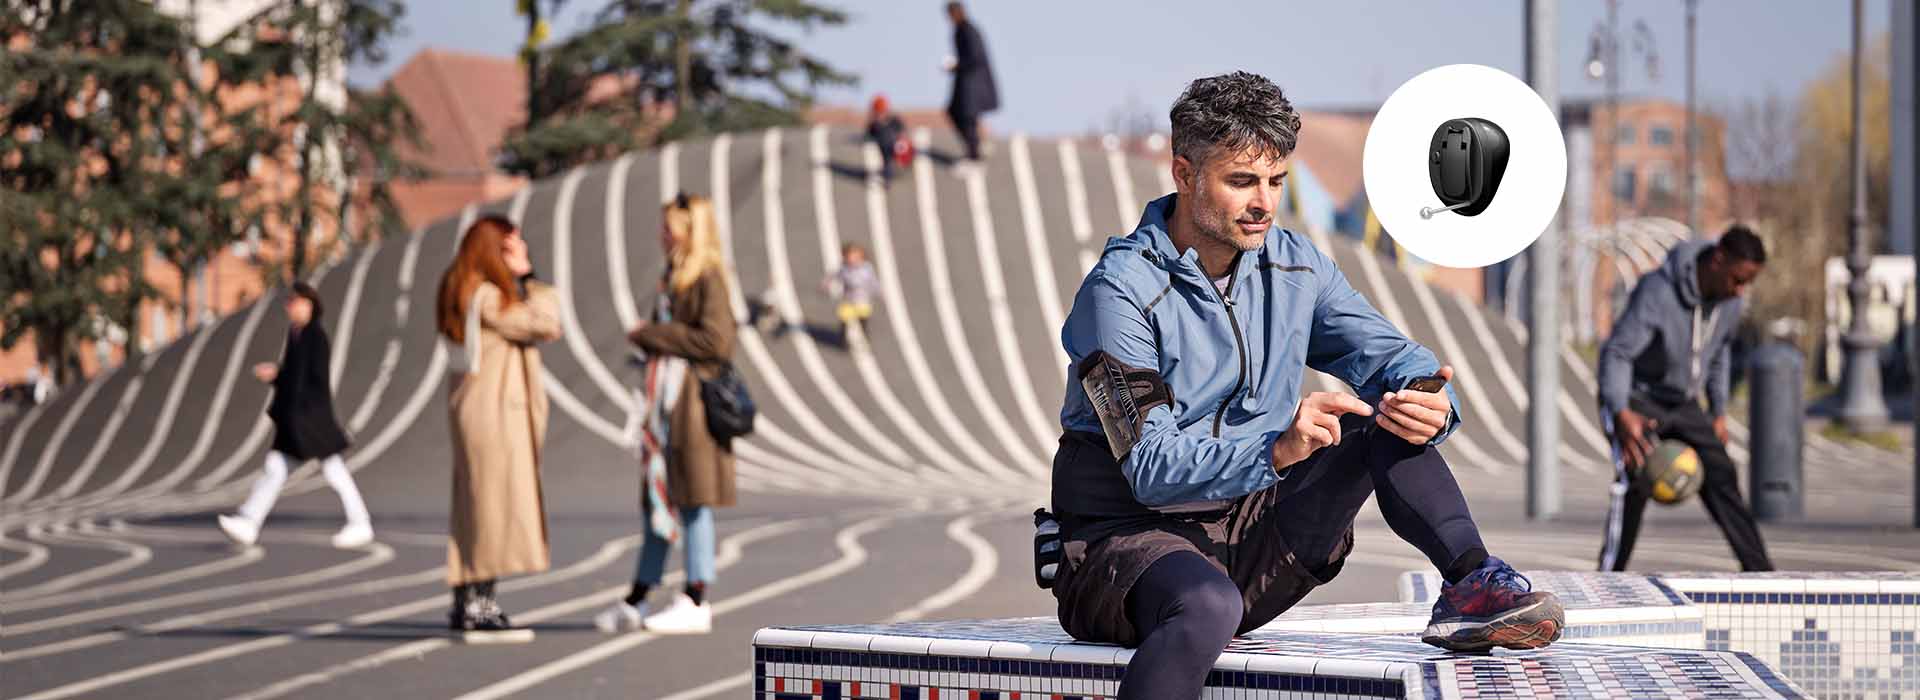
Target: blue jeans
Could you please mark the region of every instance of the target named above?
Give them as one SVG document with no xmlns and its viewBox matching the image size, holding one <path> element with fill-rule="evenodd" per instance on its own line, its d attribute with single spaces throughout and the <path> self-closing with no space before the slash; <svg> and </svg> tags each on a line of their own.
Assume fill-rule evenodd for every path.
<svg viewBox="0 0 1920 700">
<path fill-rule="evenodd" d="M 715 531 L 712 509 L 708 507 L 691 507 L 679 509 L 683 524 L 682 533 L 686 555 L 686 582 L 712 582 L 715 577 Z M 672 543 L 654 533 L 651 528 L 645 527 L 643 518 L 644 541 L 634 578 L 635 582 L 657 587 L 662 581 L 666 560 Z"/>
</svg>

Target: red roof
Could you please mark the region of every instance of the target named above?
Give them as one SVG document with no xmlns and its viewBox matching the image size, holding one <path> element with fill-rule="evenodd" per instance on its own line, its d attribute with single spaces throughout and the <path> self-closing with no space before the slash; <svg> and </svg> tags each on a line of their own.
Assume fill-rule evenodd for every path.
<svg viewBox="0 0 1920 700">
<path fill-rule="evenodd" d="M 478 176 L 495 171 L 493 154 L 510 130 L 525 120 L 526 76 L 523 66 L 514 58 L 469 54 L 427 47 L 416 54 L 391 77 L 387 85 L 405 100 L 419 121 L 426 147 L 420 152 L 408 152 L 404 155 L 427 167 L 434 176 Z"/>
</svg>

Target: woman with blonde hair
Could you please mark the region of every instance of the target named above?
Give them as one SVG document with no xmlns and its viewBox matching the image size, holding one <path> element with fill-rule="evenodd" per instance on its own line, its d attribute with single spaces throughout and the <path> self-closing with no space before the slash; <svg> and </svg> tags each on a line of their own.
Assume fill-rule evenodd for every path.
<svg viewBox="0 0 1920 700">
<path fill-rule="evenodd" d="M 453 439 L 452 502 L 447 581 L 454 592 L 448 627 L 469 642 L 530 641 L 531 630 L 515 628 L 494 599 L 494 584 L 500 576 L 545 571 L 549 566 L 549 548 L 539 473 L 548 410 L 537 343 L 560 338 L 559 306 L 554 288 L 533 279 L 533 269 L 518 228 L 504 216 L 487 215 L 474 222 L 465 232 L 454 261 L 441 280 L 436 311 L 437 329 L 451 347 L 449 413 Z"/>
<path fill-rule="evenodd" d="M 644 467 L 642 503 L 645 537 L 629 595 L 595 618 L 596 626 L 607 632 L 644 628 L 660 634 L 701 634 L 711 630 L 711 607 L 705 595 L 715 575 L 714 555 L 715 539 L 712 508 L 735 505 L 734 459 L 729 441 L 716 438 L 710 430 L 700 384 L 729 373 L 737 329 L 729 294 L 728 274 L 715 227 L 713 206 L 707 198 L 682 194 L 663 206 L 661 243 L 668 265 L 652 321 L 643 321 L 630 331 L 627 338 L 648 356 L 640 442 Z M 661 582 L 669 548 L 685 531 L 686 585 L 666 609 L 649 616 L 645 598 Z"/>
</svg>

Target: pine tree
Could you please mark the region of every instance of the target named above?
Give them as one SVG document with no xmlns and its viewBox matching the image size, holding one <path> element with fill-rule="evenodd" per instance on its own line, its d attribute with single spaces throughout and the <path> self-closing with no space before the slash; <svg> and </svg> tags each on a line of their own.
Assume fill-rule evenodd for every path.
<svg viewBox="0 0 1920 700">
<path fill-rule="evenodd" d="M 242 25 L 216 46 L 227 47 L 211 52 L 213 60 L 236 81 L 298 81 L 300 96 L 297 106 L 270 119 L 266 130 L 278 139 L 269 152 L 278 154 L 284 144 L 292 153 L 285 165 L 296 173 L 299 185 L 270 214 L 288 225 L 293 233 L 288 273 L 295 279 L 307 274 L 310 237 L 323 228 L 332 231 L 338 240 L 345 240 L 351 212 L 363 213 L 366 218 L 355 226 L 369 238 L 403 230 L 404 226 L 391 190 L 390 182 L 419 175 L 420 169 L 397 154 L 399 143 L 420 144 L 419 124 L 402 100 L 389 92 L 346 90 L 342 73 L 349 62 L 381 63 L 386 59 L 385 43 L 396 33 L 405 7 L 396 0 L 281 0 Z"/>
<path fill-rule="evenodd" d="M 612 0 L 596 16 L 593 25 L 528 61 L 532 73 L 528 125 L 516 131 L 501 148 L 501 166 L 512 172 L 541 177 L 644 145 L 712 133 L 797 124 L 819 86 L 853 84 L 855 79 L 762 27 L 778 23 L 806 30 L 843 24 L 848 17 L 841 11 L 808 0 Z M 672 104 L 673 121 L 659 124 L 665 104 Z"/>
<path fill-rule="evenodd" d="M 0 67 L 0 120 L 0 222 L 0 347 L 11 348 L 31 331 L 40 357 L 52 361 L 58 383 L 72 382 L 78 343 L 110 335 L 114 325 L 130 334 L 136 327 L 139 304 L 156 293 L 140 274 L 145 255 L 172 220 L 165 197 L 184 166 L 192 132 L 188 62 L 192 40 L 190 29 L 142 0 L 5 0 L 0 17 L 0 39 L 12 42 Z"/>
</svg>

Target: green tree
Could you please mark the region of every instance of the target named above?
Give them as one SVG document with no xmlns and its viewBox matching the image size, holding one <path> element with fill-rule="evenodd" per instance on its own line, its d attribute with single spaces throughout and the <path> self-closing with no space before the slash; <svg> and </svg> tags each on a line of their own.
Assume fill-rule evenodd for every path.
<svg viewBox="0 0 1920 700">
<path fill-rule="evenodd" d="M 600 10 L 590 27 L 539 53 L 529 64 L 532 74 L 528 124 L 509 136 L 501 151 L 501 166 L 512 172 L 541 177 L 643 145 L 711 133 L 797 124 L 819 86 L 853 84 L 855 79 L 764 27 L 779 25 L 805 31 L 843 24 L 848 17 L 837 9 L 804 0 L 613 0 Z M 671 104 L 672 121 L 661 124 L 666 104 Z"/>
<path fill-rule="evenodd" d="M 421 169 L 401 157 L 396 147 L 403 143 L 420 144 L 418 121 L 400 98 L 386 91 L 347 90 L 343 73 L 349 62 L 385 62 L 387 41 L 397 33 L 405 7 L 397 0 L 282 0 L 241 25 L 209 51 L 210 58 L 235 82 L 298 81 L 299 101 L 291 110 L 272 110 L 265 129 L 273 138 L 258 144 L 259 152 L 274 154 L 297 175 L 298 185 L 270 214 L 290 227 L 292 243 L 287 273 L 297 279 L 308 272 L 310 239 L 319 229 L 331 230 L 339 240 L 348 236 L 349 212 L 363 212 L 366 218 L 354 226 L 371 238 L 405 229 L 389 185 L 394 181 L 419 175 Z"/>
<path fill-rule="evenodd" d="M 191 137 L 190 29 L 141 0 L 6 0 L 0 4 L 0 39 L 13 40 L 0 67 L 0 136 L 0 238 L 0 326 L 0 347 L 11 348 L 32 332 L 39 357 L 52 361 L 57 382 L 72 382 L 73 350 L 81 341 L 100 338 L 113 324 L 134 332 L 140 303 L 156 294 L 140 273 L 151 243 L 169 233 L 166 198 L 185 165 Z"/>
</svg>

